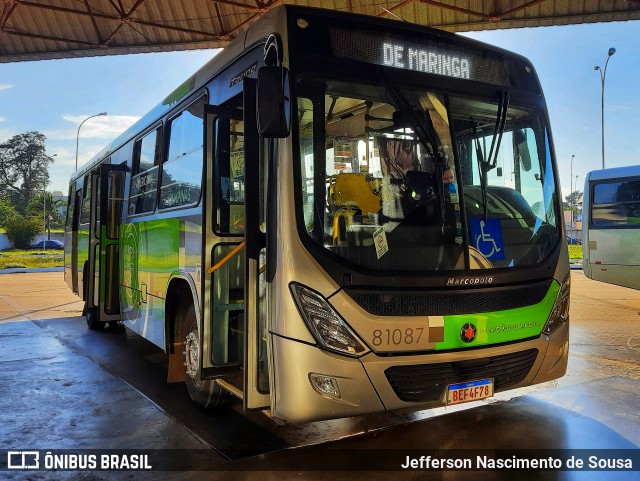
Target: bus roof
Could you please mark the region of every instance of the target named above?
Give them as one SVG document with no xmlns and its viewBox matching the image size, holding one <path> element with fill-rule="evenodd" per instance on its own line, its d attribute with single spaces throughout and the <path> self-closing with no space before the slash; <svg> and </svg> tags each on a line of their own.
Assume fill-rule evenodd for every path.
<svg viewBox="0 0 640 481">
<path fill-rule="evenodd" d="M 607 180 L 617 178 L 623 178 L 635 176 L 640 176 L 640 165 L 635 165 L 633 166 L 627 166 L 603 169 L 595 170 L 587 173 L 586 178 L 587 181 L 592 181 Z"/>
<path fill-rule="evenodd" d="M 527 58 L 515 53 L 495 46 L 453 33 L 420 25 L 400 22 L 395 20 L 345 12 L 340 12 L 318 8 L 283 5 L 273 9 L 262 16 L 260 21 L 251 24 L 244 33 L 240 35 L 195 73 L 175 89 L 162 101 L 121 134 L 71 175 L 71 182 L 81 177 L 101 163 L 119 148 L 139 135 L 147 128 L 160 119 L 178 103 L 185 98 L 192 92 L 202 87 L 229 64 L 239 57 L 242 52 L 251 46 L 265 39 L 274 32 L 281 31 L 285 23 L 285 17 L 289 11 L 322 14 L 329 18 L 342 17 L 355 19 L 363 19 L 370 24 L 386 25 L 390 27 L 420 31 L 429 31 L 438 37 L 454 39 L 463 44 L 472 45 L 494 51 L 530 66 L 532 65 Z"/>
<path fill-rule="evenodd" d="M 174 106 L 194 91 L 200 88 L 241 54 L 244 50 L 277 30 L 275 27 L 279 20 L 283 18 L 286 7 L 278 7 L 264 15 L 260 21 L 250 25 L 244 33 L 235 39 L 195 73 L 175 89 L 161 102 L 148 112 L 99 152 L 80 168 L 71 175 L 71 182 L 77 179 L 98 165 L 113 152 L 136 136 L 163 116 Z"/>
</svg>

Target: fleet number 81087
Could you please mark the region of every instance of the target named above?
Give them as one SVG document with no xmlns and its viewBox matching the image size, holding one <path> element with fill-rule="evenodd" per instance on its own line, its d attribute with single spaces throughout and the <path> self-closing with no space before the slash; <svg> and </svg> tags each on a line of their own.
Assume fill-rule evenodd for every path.
<svg viewBox="0 0 640 481">
<path fill-rule="evenodd" d="M 405 328 L 403 329 L 398 328 L 394 329 L 377 329 L 372 332 L 372 341 L 373 346 L 378 347 L 410 345 L 419 344 L 424 332 L 424 328 Z"/>
</svg>

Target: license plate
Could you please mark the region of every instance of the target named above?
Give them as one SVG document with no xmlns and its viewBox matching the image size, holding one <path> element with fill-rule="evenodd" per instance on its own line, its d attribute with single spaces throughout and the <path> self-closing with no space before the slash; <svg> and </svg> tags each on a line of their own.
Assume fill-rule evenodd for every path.
<svg viewBox="0 0 640 481">
<path fill-rule="evenodd" d="M 479 380 L 449 385 L 447 388 L 447 405 L 451 405 L 480 400 L 493 396 L 494 388 L 494 384 L 493 379 L 482 379 L 484 380 Z"/>
</svg>

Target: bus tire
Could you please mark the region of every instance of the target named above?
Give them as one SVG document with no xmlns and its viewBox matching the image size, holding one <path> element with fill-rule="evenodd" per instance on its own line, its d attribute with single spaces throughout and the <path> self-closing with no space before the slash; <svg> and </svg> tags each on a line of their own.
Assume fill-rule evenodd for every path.
<svg viewBox="0 0 640 481">
<path fill-rule="evenodd" d="M 204 380 L 200 380 L 199 339 L 199 334 L 196 320 L 195 309 L 192 303 L 188 308 L 182 310 L 182 319 L 178 319 L 179 323 L 183 326 L 182 332 L 184 333 L 184 349 L 186 376 L 186 387 L 191 400 L 207 409 L 216 409 L 226 405 L 230 402 L 231 398 L 230 393 L 219 386 L 215 381 L 210 379 Z"/>
<path fill-rule="evenodd" d="M 104 328 L 105 323 L 98 321 L 98 315 L 96 307 L 88 307 L 85 302 L 85 316 L 88 328 L 91 330 L 99 330 Z"/>
</svg>

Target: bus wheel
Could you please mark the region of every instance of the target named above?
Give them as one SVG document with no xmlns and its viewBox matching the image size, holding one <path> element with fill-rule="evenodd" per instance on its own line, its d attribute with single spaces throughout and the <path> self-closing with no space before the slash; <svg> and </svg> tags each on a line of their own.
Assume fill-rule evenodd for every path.
<svg viewBox="0 0 640 481">
<path fill-rule="evenodd" d="M 92 308 L 85 305 L 85 316 L 88 328 L 92 330 L 104 329 L 105 323 L 100 322 L 98 319 L 97 309 L 94 307 Z"/>
<path fill-rule="evenodd" d="M 186 327 L 186 335 L 184 339 L 184 349 L 186 377 L 186 383 L 188 394 L 193 401 L 209 409 L 214 409 L 228 404 L 231 398 L 229 392 L 221 388 L 214 380 L 200 380 L 200 353 L 199 334 L 196 319 L 194 306 L 190 305 L 188 309 L 184 312 L 182 320 L 182 325 Z"/>
</svg>

